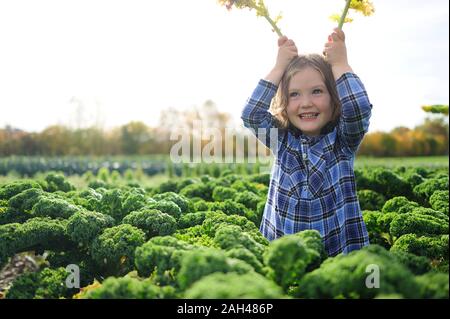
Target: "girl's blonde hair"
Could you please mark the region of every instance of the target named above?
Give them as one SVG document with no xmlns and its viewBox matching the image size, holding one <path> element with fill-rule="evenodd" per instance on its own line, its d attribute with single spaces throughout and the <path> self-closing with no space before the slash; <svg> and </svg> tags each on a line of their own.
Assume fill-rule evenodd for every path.
<svg viewBox="0 0 450 319">
<path fill-rule="evenodd" d="M 325 59 L 324 57 L 318 54 L 310 54 L 306 55 L 300 55 L 292 60 L 286 69 L 283 75 L 276 95 L 271 104 L 271 111 L 277 120 L 279 127 L 285 129 L 290 127 L 290 123 L 287 114 L 286 110 L 289 100 L 289 83 L 293 76 L 299 71 L 309 67 L 313 68 L 320 73 L 323 79 L 331 98 L 332 116 L 331 121 L 324 126 L 321 131 L 322 134 L 329 132 L 335 127 L 339 119 L 341 112 L 341 105 L 337 91 L 336 85 L 331 66 Z"/>
</svg>

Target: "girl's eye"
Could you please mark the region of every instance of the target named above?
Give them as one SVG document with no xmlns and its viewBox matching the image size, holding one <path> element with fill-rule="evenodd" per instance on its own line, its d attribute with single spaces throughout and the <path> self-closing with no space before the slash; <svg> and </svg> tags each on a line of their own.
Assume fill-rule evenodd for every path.
<svg viewBox="0 0 450 319">
<path fill-rule="evenodd" d="M 313 92 L 313 94 L 319 94 L 323 92 L 321 89 L 314 89 Z"/>
<path fill-rule="evenodd" d="M 299 93 L 297 92 L 291 92 L 289 95 L 290 98 L 294 98 L 299 96 Z"/>
</svg>

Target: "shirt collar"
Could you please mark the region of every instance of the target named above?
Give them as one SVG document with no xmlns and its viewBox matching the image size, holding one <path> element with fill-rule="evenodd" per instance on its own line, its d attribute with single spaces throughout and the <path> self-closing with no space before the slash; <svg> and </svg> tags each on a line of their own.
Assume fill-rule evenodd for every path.
<svg viewBox="0 0 450 319">
<path fill-rule="evenodd" d="M 315 143 L 321 139 L 326 135 L 331 132 L 332 132 L 335 126 L 330 122 L 322 129 L 321 133 L 317 136 L 309 136 L 305 134 L 299 129 L 290 123 L 289 124 L 288 128 L 291 133 L 297 138 L 299 138 L 303 141 L 307 142 L 308 143 Z"/>
</svg>

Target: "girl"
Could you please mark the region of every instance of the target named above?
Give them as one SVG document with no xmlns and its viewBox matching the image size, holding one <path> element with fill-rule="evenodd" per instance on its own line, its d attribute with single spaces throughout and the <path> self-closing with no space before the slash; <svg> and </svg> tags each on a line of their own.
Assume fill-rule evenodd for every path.
<svg viewBox="0 0 450 319">
<path fill-rule="evenodd" d="M 278 41 L 279 50 L 275 66 L 267 76 L 261 80 L 244 108 L 241 117 L 246 127 L 259 132 L 258 138 L 273 151 L 276 158 L 272 170 L 268 196 L 260 228 L 263 235 L 269 240 L 308 229 L 314 229 L 320 232 L 328 255 L 332 256 L 358 249 L 369 244 L 368 235 L 362 216 L 356 193 L 356 187 L 353 166 L 356 152 L 368 128 L 372 105 L 369 101 L 366 91 L 361 81 L 348 64 L 345 43 L 345 34 L 337 27 L 328 38 L 329 42 L 325 44 L 324 53 L 325 57 L 315 54 L 298 56 L 297 49 L 294 42 L 282 36 Z M 271 134 L 260 135 L 262 129 L 271 130 Z M 278 134 L 272 134 L 275 128 Z"/>
</svg>

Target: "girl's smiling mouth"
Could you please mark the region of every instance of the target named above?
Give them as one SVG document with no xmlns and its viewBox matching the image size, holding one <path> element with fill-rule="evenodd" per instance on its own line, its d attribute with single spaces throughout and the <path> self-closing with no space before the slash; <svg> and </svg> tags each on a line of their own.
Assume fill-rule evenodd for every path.
<svg viewBox="0 0 450 319">
<path fill-rule="evenodd" d="M 316 112 L 306 112 L 298 115 L 298 117 L 302 120 L 307 121 L 311 121 L 316 120 L 320 113 Z"/>
</svg>

